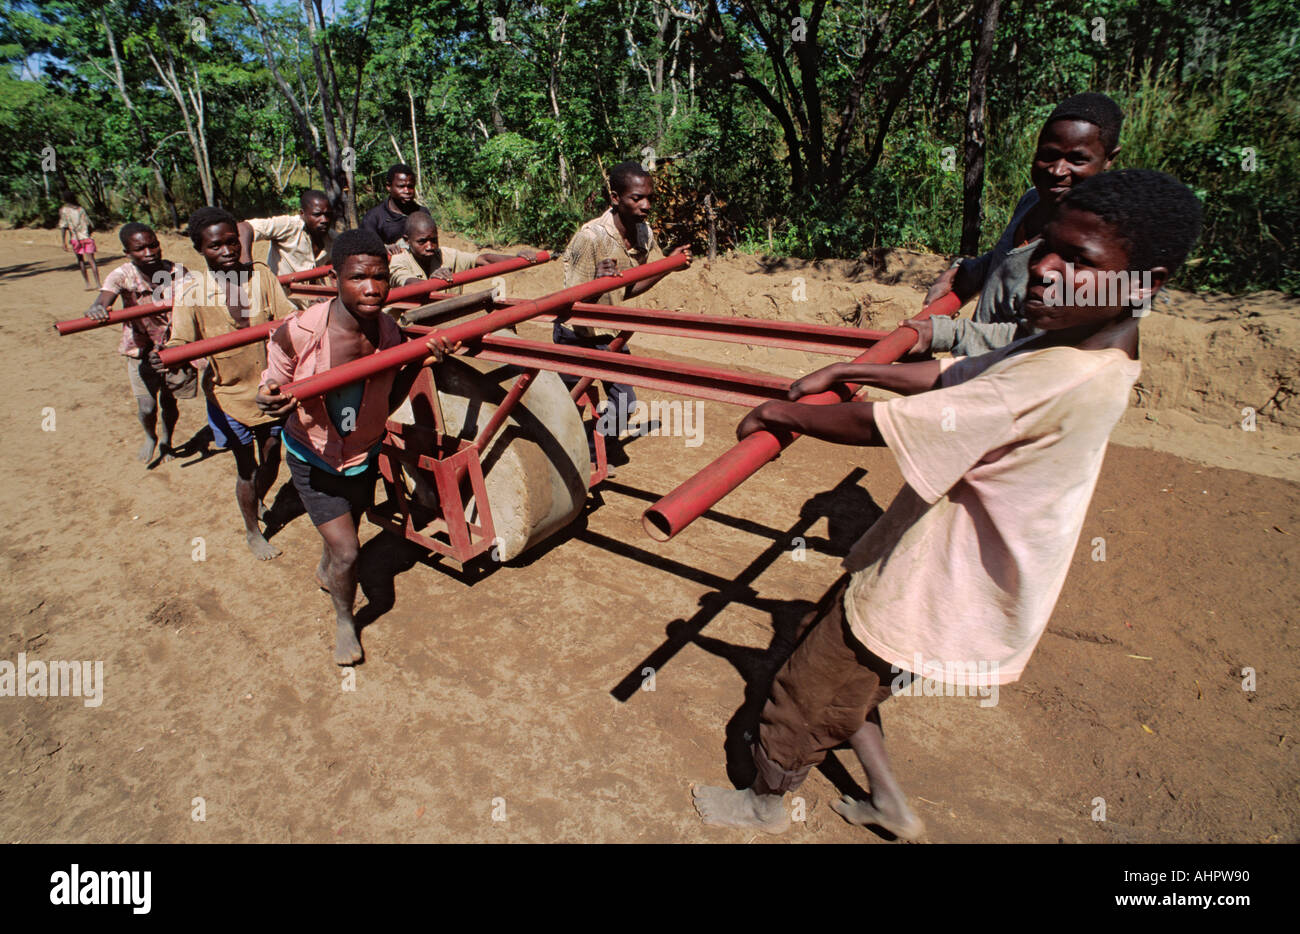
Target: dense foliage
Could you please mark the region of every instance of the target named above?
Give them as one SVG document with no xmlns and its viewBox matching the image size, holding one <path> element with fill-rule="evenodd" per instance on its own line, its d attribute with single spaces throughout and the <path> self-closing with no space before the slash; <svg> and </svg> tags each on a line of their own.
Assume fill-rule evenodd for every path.
<svg viewBox="0 0 1300 934">
<path fill-rule="evenodd" d="M 170 226 L 200 204 L 214 201 L 247 216 L 288 209 L 305 187 L 325 187 L 352 218 L 382 197 L 383 172 L 397 158 L 419 167 L 420 194 L 446 227 L 484 242 L 524 241 L 555 247 L 604 203 L 604 171 L 623 158 L 655 159 L 665 241 L 704 247 L 711 218 L 720 245 L 814 258 L 903 246 L 955 253 L 961 236 L 963 138 L 971 57 L 985 0 L 789 0 L 556 0 L 547 3 L 365 0 L 205 3 L 142 0 L 9 0 L 0 20 L 0 199 L 10 224 L 51 224 L 63 185 L 71 187 L 101 224 L 139 217 Z M 1278 0 L 1002 0 L 989 72 L 983 244 L 993 241 L 1028 182 L 1028 157 L 1042 119 L 1060 98 L 1087 88 L 1111 93 L 1127 114 L 1119 165 L 1163 168 L 1192 185 L 1207 203 L 1207 230 L 1180 283 L 1200 288 L 1300 290 L 1300 7 Z"/>
</svg>

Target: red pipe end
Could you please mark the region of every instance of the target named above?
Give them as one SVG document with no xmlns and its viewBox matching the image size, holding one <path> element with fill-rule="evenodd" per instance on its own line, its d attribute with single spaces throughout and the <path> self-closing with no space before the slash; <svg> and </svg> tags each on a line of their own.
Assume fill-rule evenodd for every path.
<svg viewBox="0 0 1300 934">
<path fill-rule="evenodd" d="M 658 542 L 667 542 L 672 538 L 674 533 L 667 517 L 653 507 L 645 511 L 642 518 L 643 529 L 650 538 Z"/>
</svg>

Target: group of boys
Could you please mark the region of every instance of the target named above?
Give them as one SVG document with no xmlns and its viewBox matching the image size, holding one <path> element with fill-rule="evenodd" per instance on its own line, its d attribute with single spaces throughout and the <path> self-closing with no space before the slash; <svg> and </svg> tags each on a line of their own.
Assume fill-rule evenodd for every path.
<svg viewBox="0 0 1300 934">
<path fill-rule="evenodd" d="M 834 364 L 793 382 L 786 402 L 765 402 L 742 420 L 736 433 L 806 434 L 839 444 L 888 446 L 906 482 L 886 512 L 850 550 L 842 576 L 803 623 L 801 639 L 775 676 L 751 746 L 755 778 L 747 789 L 695 787 L 695 806 L 706 823 L 779 833 L 790 824 L 782 801 L 836 745 L 850 744 L 869 779 L 869 801 L 845 798 L 831 806 L 847 820 L 912 840 L 923 831 L 888 765 L 878 705 L 912 679 L 931 678 L 968 689 L 1017 681 L 1055 608 L 1109 440 L 1139 375 L 1137 327 L 1140 313 L 1187 256 L 1199 233 L 1202 206 L 1186 186 L 1159 171 L 1107 171 L 1118 154 L 1122 113 L 1107 96 L 1089 93 L 1067 99 L 1047 118 L 1029 171 L 1033 183 L 991 252 L 955 264 L 930 288 L 927 305 L 948 293 L 979 300 L 971 320 L 916 319 L 914 356 L 950 350 L 955 356 L 886 365 Z M 293 482 L 324 543 L 317 577 L 337 609 L 336 663 L 350 665 L 362 657 L 351 609 L 356 587 L 357 523 L 374 492 L 375 460 L 387 415 L 401 402 L 419 369 L 455 349 L 430 341 L 427 360 L 301 403 L 279 387 L 399 342 L 402 334 L 383 310 L 389 287 L 420 277 L 445 277 L 470 261 L 437 244 L 436 224 L 415 199 L 410 169 L 398 165 L 388 174 L 389 198 L 366 214 L 361 228 L 329 240 L 330 207 L 322 194 L 307 192 L 300 217 L 241 223 L 215 207 L 195 211 L 188 232 L 211 271 L 247 268 L 252 239 L 273 239 L 278 270 L 320 266 L 329 250 L 339 297 L 294 312 L 267 266 L 254 263 L 248 290 L 218 296 L 201 276 L 182 287 L 199 300 L 177 304 L 169 330 L 163 317 L 133 323 L 122 342 L 132 360 L 156 359 L 156 349 L 290 315 L 269 341 L 213 357 L 214 393 L 237 451 L 237 494 L 251 549 L 262 559 L 276 553 L 258 529 L 256 509 L 277 472 L 280 442 L 287 450 Z M 564 254 L 566 287 L 655 259 L 659 247 L 647 221 L 654 190 L 648 173 L 635 162 L 619 164 L 610 174 L 611 208 L 575 233 Z M 122 240 L 137 272 L 116 271 L 107 281 L 133 297 L 164 264 L 154 235 L 141 225 L 127 225 Z M 797 400 L 851 383 L 874 386 L 899 394 L 889 401 L 810 406 Z M 611 334 L 555 322 L 553 340 L 607 348 Z M 635 401 L 630 386 L 606 386 L 610 405 L 624 412 Z M 1101 280 L 1116 276 L 1132 286 L 1109 298 Z M 163 450 L 175 423 L 174 404 L 163 408 Z M 623 290 L 626 301 L 658 280 L 644 280 Z M 130 367 L 147 392 L 144 363 Z M 152 417 L 141 404 L 141 419 L 152 440 Z"/>
<path fill-rule="evenodd" d="M 280 386 L 391 346 L 404 339 L 394 319 L 383 312 L 390 288 L 428 279 L 450 279 L 460 271 L 513 258 L 496 252 L 474 253 L 440 245 L 438 228 L 427 208 L 415 202 L 412 170 L 395 164 L 387 175 L 389 197 L 366 214 L 361 228 L 333 236 L 335 212 L 322 191 L 304 191 L 297 214 L 239 221 L 222 208 L 204 206 L 190 216 L 187 233 L 206 268 L 188 271 L 164 258 L 155 231 L 140 222 L 124 225 L 119 235 L 129 260 L 108 276 L 87 315 L 103 321 L 117 298 L 127 305 L 171 301 L 172 309 L 125 322 L 120 345 L 145 437 L 138 457 L 152 466 L 173 459 L 179 397 L 194 397 L 203 386 L 209 426 L 219 447 L 229 447 L 236 466 L 235 495 L 250 552 L 262 561 L 281 553 L 265 536 L 266 498 L 277 478 L 283 451 L 298 498 L 322 537 L 323 549 L 316 575 L 321 588 L 330 594 L 337 616 L 336 663 L 349 666 L 362 658 L 353 615 L 360 517 L 373 501 L 379 450 L 388 416 L 406 397 L 422 363 L 384 374 L 302 402 L 279 392 Z M 648 175 L 634 163 L 637 172 L 616 174 L 616 190 L 629 178 L 643 192 L 627 210 L 628 225 L 608 227 L 619 249 L 600 243 L 585 278 L 612 273 L 647 259 L 654 240 L 646 223 Z M 211 354 L 195 366 L 164 366 L 159 351 L 283 319 L 271 338 Z M 337 299 L 313 303 L 292 301 L 276 278 L 330 264 L 338 289 Z M 269 240 L 268 264 L 252 260 L 252 244 Z M 566 282 L 583 281 L 581 272 L 569 269 Z M 444 351 L 431 341 L 429 364 Z M 525 248 L 515 255 L 533 259 L 537 253 Z"/>
</svg>

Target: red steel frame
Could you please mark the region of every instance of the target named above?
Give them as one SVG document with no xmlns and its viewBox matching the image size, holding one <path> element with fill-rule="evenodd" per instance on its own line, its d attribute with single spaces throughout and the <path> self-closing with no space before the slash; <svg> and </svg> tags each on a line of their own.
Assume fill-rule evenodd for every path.
<svg viewBox="0 0 1300 934">
<path fill-rule="evenodd" d="M 595 379 L 616 381 L 698 398 L 751 407 L 768 400 L 784 398 L 792 380 L 663 359 L 617 353 L 635 330 L 799 349 L 833 355 L 850 354 L 862 347 L 857 362 L 892 362 L 904 354 L 916 340 L 916 330 L 904 325 L 890 334 L 855 329 L 728 318 L 574 303 L 567 312 L 532 316 L 537 320 L 562 319 L 569 323 L 624 327 L 606 350 L 552 344 L 485 333 L 475 342 L 472 353 L 479 358 L 524 368 L 475 442 L 458 441 L 449 458 L 480 455 L 541 369 L 583 376 L 571 393 L 583 414 L 595 417 L 596 395 L 589 389 Z M 722 483 L 687 499 L 695 518 L 770 459 L 745 451 L 742 441 L 740 458 L 733 450 L 678 489 L 687 491 L 724 465 L 727 471 Z M 429 538 L 413 526 L 404 492 L 391 480 L 391 471 L 385 475 L 398 512 L 405 516 L 404 526 L 382 516 L 373 516 L 383 526 L 440 553 L 466 562 L 490 548 L 491 533 L 459 536 L 466 546 L 460 549 Z M 607 465 L 602 436 L 592 428 L 597 455 L 588 486 L 595 486 L 607 476 Z M 474 481 L 482 472 L 469 475 L 484 529 L 491 528 L 490 504 Z M 960 304 L 953 297 L 924 309 L 918 317 L 955 313 Z M 822 405 L 854 396 L 860 387 L 848 386 L 843 393 L 829 393 L 803 401 Z M 465 522 L 463 500 L 451 503 L 451 521 L 465 524 L 469 534 L 478 530 Z M 417 339 L 445 330 L 412 325 L 405 332 Z M 451 441 L 442 435 L 428 439 L 434 450 L 448 450 Z M 403 436 L 411 427 L 389 423 L 390 435 Z M 644 524 L 652 537 L 661 538 L 659 527 L 647 517 Z M 455 476 L 464 476 L 470 468 L 457 465 Z M 665 498 L 672 507 L 674 493 Z M 783 446 L 773 437 L 777 452 Z"/>
<path fill-rule="evenodd" d="M 586 299 L 686 265 L 685 257 L 671 257 L 535 299 L 495 301 L 487 314 L 459 323 L 404 328 L 411 341 L 282 388 L 301 400 L 425 357 L 428 335 L 468 344 L 467 354 L 523 369 L 473 442 L 447 435 L 430 372 L 422 372 L 411 392 L 412 405 L 433 413 L 434 427 L 390 422 L 378 463 L 390 499 L 367 513 L 378 526 L 464 565 L 490 549 L 496 536 L 480 458 L 542 369 L 581 377 L 570 395 L 585 418 L 596 419 L 598 397 L 592 388 L 595 380 L 615 381 L 695 398 L 749 407 L 786 396 L 791 379 L 620 352 L 634 332 L 791 349 L 881 363 L 894 362 L 914 344 L 916 332 L 905 325 L 890 333 L 837 326 L 767 321 L 588 303 Z M 763 431 L 744 440 L 646 511 L 642 523 L 653 539 L 668 540 L 779 453 L 784 443 Z M 527 320 L 556 321 L 619 331 L 606 350 L 533 341 L 491 333 Z M 413 299 L 438 300 L 437 291 L 550 260 L 543 252 L 535 261 L 520 259 L 474 269 L 448 280 L 431 280 L 396 289 L 389 293 L 390 304 L 414 304 Z M 162 351 L 163 362 L 170 365 L 262 339 L 281 321 Z M 435 510 L 410 499 L 398 465 L 422 474 L 438 492 L 438 506 Z M 333 287 L 294 284 L 330 271 L 323 268 L 280 278 L 297 293 L 327 297 L 337 294 Z M 596 458 L 588 484 L 594 487 L 608 476 L 603 438 L 592 425 Z M 165 305 L 127 308 L 90 328 L 125 320 L 169 307 Z M 827 404 L 853 397 L 861 387 L 849 386 L 842 392 L 830 392 L 800 400 L 809 404 Z M 923 310 L 918 317 L 956 313 L 960 303 L 952 295 Z M 470 522 L 466 505 L 472 498 L 479 510 L 478 522 Z M 63 334 L 88 329 L 77 318 Z"/>
<path fill-rule="evenodd" d="M 55 322 L 54 327 L 61 336 L 99 328 L 170 310 L 174 307 L 172 301 L 124 307 L 115 311 L 110 311 L 106 319 L 95 319 L 87 316 Z M 299 272 L 282 275 L 276 278 L 283 285 L 294 285 L 306 280 L 322 278 L 332 272 L 332 267 L 327 265 Z M 295 291 L 299 286 L 290 290 Z"/>
<path fill-rule="evenodd" d="M 259 341 L 266 338 L 287 319 L 282 319 L 240 329 L 160 351 L 159 357 L 164 366 L 175 366 L 188 361 Z M 518 258 L 474 268 L 455 274 L 450 280 L 434 279 L 390 290 L 389 297 L 403 292 L 403 298 L 408 299 L 418 294 L 427 297 L 436 292 L 479 281 L 549 261 L 551 255 L 541 250 L 533 260 Z M 322 285 L 322 297 L 331 297 L 337 294 L 337 288 Z"/>
</svg>

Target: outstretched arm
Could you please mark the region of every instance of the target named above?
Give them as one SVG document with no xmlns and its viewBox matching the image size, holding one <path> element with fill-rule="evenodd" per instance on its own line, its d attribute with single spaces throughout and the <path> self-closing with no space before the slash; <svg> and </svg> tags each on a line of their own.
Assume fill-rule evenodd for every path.
<svg viewBox="0 0 1300 934">
<path fill-rule="evenodd" d="M 911 363 L 876 364 L 835 363 L 793 382 L 788 393 L 791 400 L 831 390 L 849 383 L 857 383 L 887 390 L 903 395 L 912 395 L 936 388 L 942 370 L 939 362 L 934 359 Z"/>
<path fill-rule="evenodd" d="M 645 293 L 670 273 L 665 272 L 656 276 L 638 281 L 626 287 L 624 291 L 624 301 Z M 691 251 L 690 244 L 677 247 L 668 256 L 683 254 L 688 258 L 688 265 L 691 258 Z"/>
<path fill-rule="evenodd" d="M 762 404 L 743 419 L 737 429 L 737 439 L 741 440 L 758 430 L 767 430 L 780 437 L 798 433 L 839 444 L 881 446 L 885 443 L 876 426 L 873 402 L 851 402 L 827 405 L 812 405 L 793 402 L 770 401 Z"/>
</svg>

